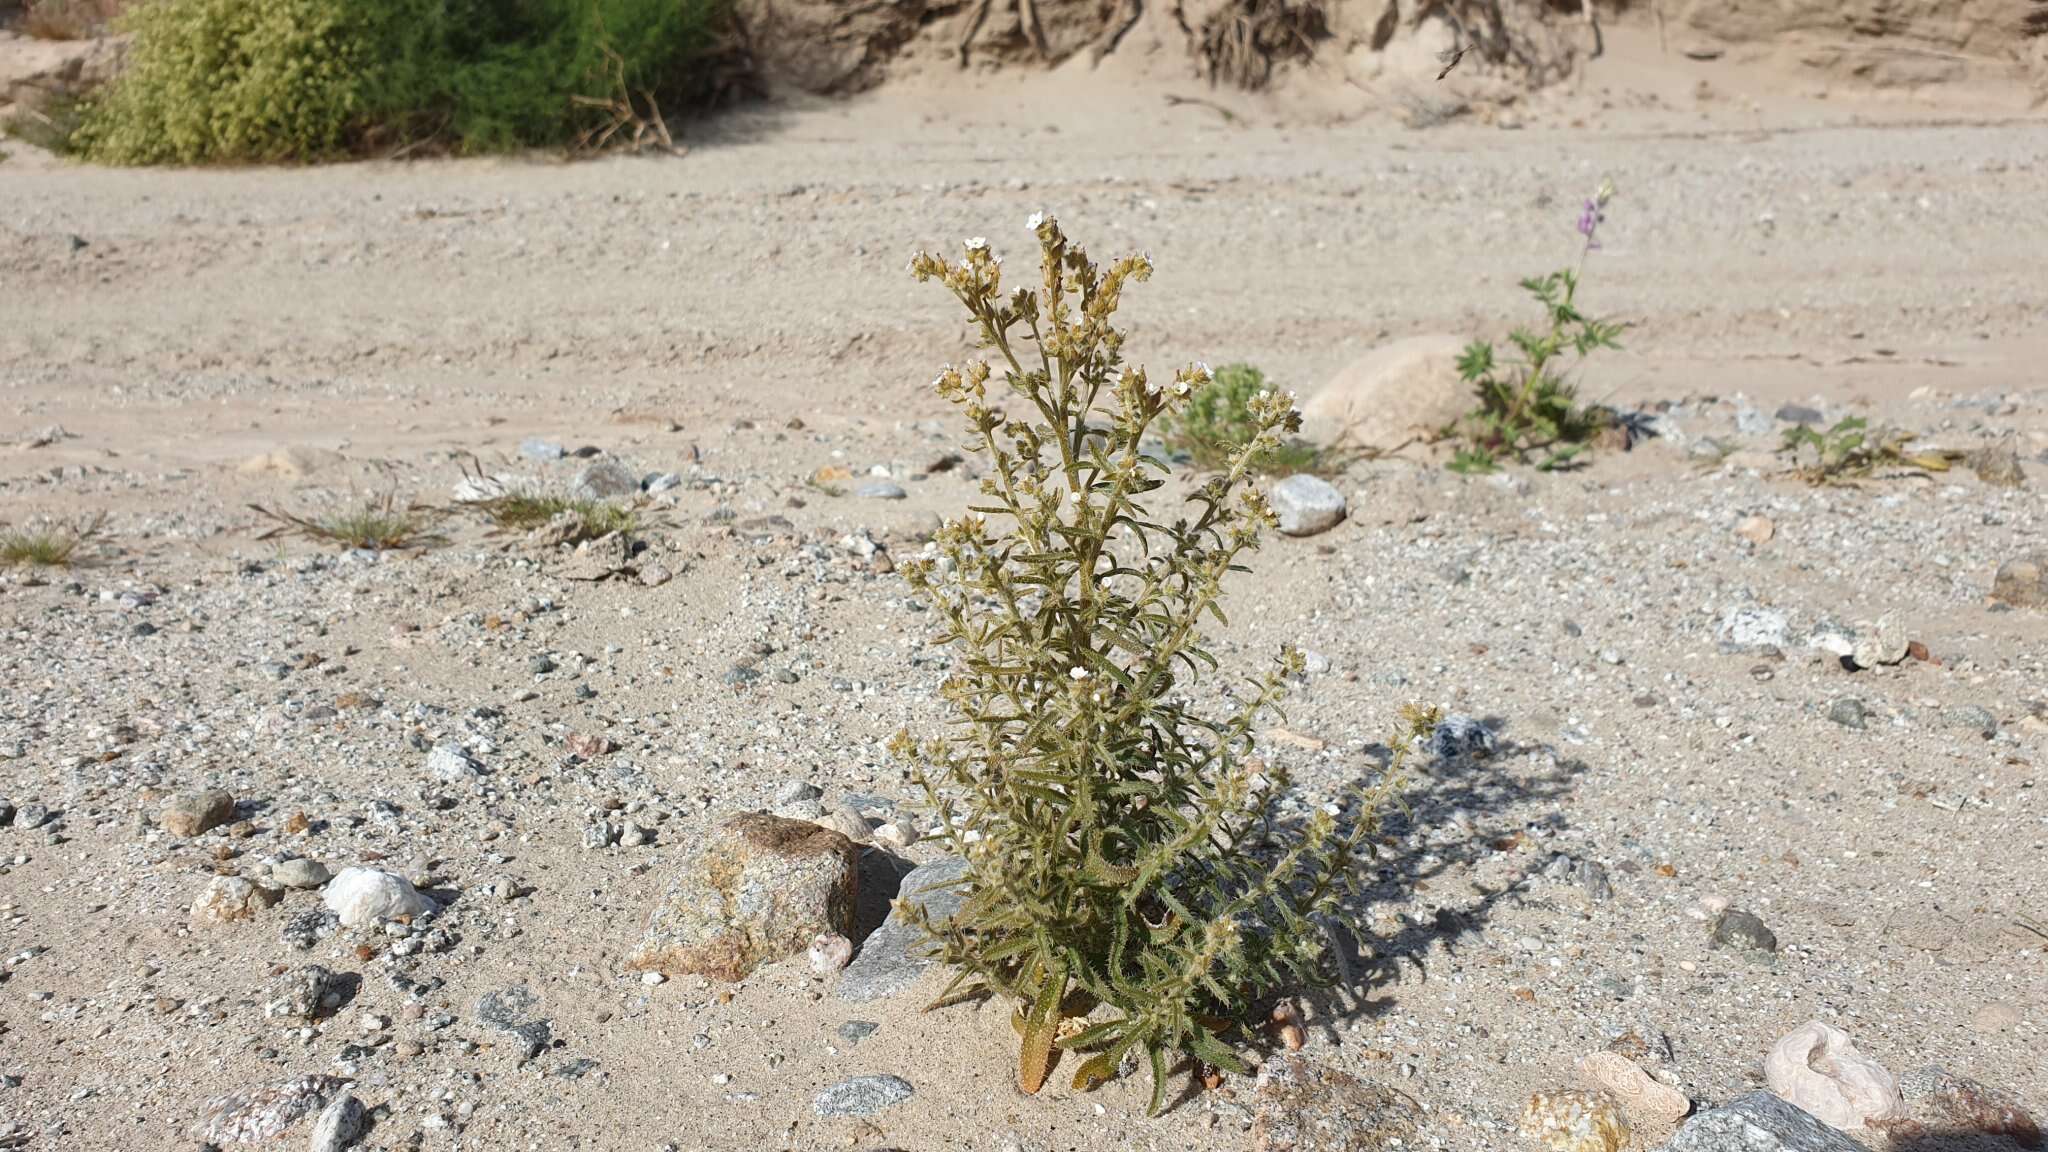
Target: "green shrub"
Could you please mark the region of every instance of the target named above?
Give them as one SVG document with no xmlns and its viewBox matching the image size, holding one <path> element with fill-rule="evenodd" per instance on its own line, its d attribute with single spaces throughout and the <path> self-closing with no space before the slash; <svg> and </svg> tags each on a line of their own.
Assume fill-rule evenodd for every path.
<svg viewBox="0 0 2048 1152">
<path fill-rule="evenodd" d="M 86 118 L 78 142 L 87 158 L 121 164 L 315 160 L 411 143 L 430 143 L 464 153 L 564 144 L 620 113 L 655 107 L 634 101 L 666 100 L 679 107 L 700 91 L 695 65 L 718 44 L 730 0 L 152 0 L 131 11 L 125 21 L 135 35 L 126 69 Z"/>
<path fill-rule="evenodd" d="M 936 389 L 963 410 L 972 441 L 990 462 L 978 505 L 935 535 L 935 555 L 902 564 L 911 586 L 930 600 L 959 662 L 942 690 L 958 721 L 946 738 L 896 737 L 939 821 L 934 832 L 965 860 L 964 904 L 945 926 L 903 905 L 962 975 L 941 999 L 997 994 L 1016 1004 L 1020 1088 L 1038 1091 L 1062 1050 L 1086 1055 L 1072 1081 L 1083 1090 L 1149 1063 L 1155 1112 L 1164 1098 L 1169 1055 L 1242 1071 L 1235 1045 L 1256 997 L 1330 976 L 1323 945 L 1328 920 L 1340 917 L 1394 773 L 1338 804 L 1289 814 L 1285 774 L 1252 758 L 1252 733 L 1303 659 L 1290 648 L 1265 675 L 1240 686 L 1222 716 L 1210 716 L 1188 696 L 1199 675 L 1220 670 L 1199 632 L 1205 616 L 1223 623 L 1222 587 L 1274 516 L 1250 478 L 1254 459 L 1300 425 L 1288 399 L 1268 391 L 1247 401 L 1248 437 L 1182 510 L 1147 510 L 1166 466 L 1140 449 L 1150 430 L 1210 379 L 1198 365 L 1157 384 L 1122 362 L 1123 333 L 1112 325 L 1122 290 L 1151 272 L 1141 256 L 1100 269 L 1047 218 L 1034 218 L 1043 274 L 1006 293 L 1000 264 L 984 241 L 971 241 L 960 263 L 922 254 L 911 263 L 918 280 L 941 280 L 967 308 L 992 359 L 940 373 Z"/>
<path fill-rule="evenodd" d="M 1223 467 L 1245 446 L 1256 438 L 1261 430 L 1253 411 L 1256 398 L 1272 390 L 1261 370 L 1249 364 L 1233 362 L 1215 370 L 1209 382 L 1196 389 L 1183 407 L 1162 417 L 1163 440 L 1170 450 L 1187 453 L 1198 467 L 1211 470 Z M 1276 438 L 1253 462 L 1259 470 L 1286 473 L 1327 471 L 1334 462 L 1324 451 L 1296 437 Z"/>
</svg>

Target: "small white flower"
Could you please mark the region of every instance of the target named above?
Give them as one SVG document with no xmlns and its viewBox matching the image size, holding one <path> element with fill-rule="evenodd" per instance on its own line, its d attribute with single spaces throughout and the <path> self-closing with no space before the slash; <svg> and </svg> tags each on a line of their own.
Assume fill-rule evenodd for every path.
<svg viewBox="0 0 2048 1152">
<path fill-rule="evenodd" d="M 1035 233 L 1045 221 L 1046 217 L 1045 213 L 1041 211 L 1035 212 L 1027 219 L 1027 230 Z"/>
<path fill-rule="evenodd" d="M 1196 376 L 1200 379 L 1206 381 L 1212 378 L 1213 374 L 1208 364 L 1204 361 L 1197 361 L 1194 365 L 1194 371 Z"/>
<path fill-rule="evenodd" d="M 1070 676 L 1073 680 L 1078 681 L 1086 680 L 1090 674 L 1087 669 L 1079 666 L 1075 666 L 1070 669 Z"/>
<path fill-rule="evenodd" d="M 1084 494 L 1079 490 L 1074 490 L 1069 492 L 1069 498 L 1071 502 L 1078 505 L 1084 502 Z"/>
<path fill-rule="evenodd" d="M 1176 382 L 1173 386 L 1173 393 L 1178 397 L 1185 397 L 1189 395 L 1191 390 L 1190 386 L 1185 380 Z"/>
<path fill-rule="evenodd" d="M 988 246 L 988 242 L 986 238 L 977 236 L 966 239 L 964 243 L 967 250 L 971 252 L 985 250 Z"/>
</svg>

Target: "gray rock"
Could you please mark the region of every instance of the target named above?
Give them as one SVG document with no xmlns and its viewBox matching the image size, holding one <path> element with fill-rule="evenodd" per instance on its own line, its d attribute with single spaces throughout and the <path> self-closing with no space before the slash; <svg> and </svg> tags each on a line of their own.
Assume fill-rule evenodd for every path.
<svg viewBox="0 0 2048 1152">
<path fill-rule="evenodd" d="M 1613 890 L 1607 869 L 1596 862 L 1588 860 L 1579 862 L 1576 871 L 1576 881 L 1590 899 L 1599 902 L 1612 898 Z"/>
<path fill-rule="evenodd" d="M 1440 759 L 1481 758 L 1491 754 L 1496 749 L 1496 739 L 1490 729 L 1472 717 L 1456 714 L 1450 714 L 1443 717 L 1431 734 L 1430 741 L 1431 752 Z"/>
<path fill-rule="evenodd" d="M 1987 709 L 1974 705 L 1964 705 L 1945 710 L 1942 714 L 1942 722 L 1949 727 L 1972 731 L 1987 739 L 1994 737 L 2000 728 L 1996 716 Z"/>
<path fill-rule="evenodd" d="M 848 1020 L 840 1025 L 836 1031 L 838 1036 L 850 1044 L 857 1044 L 879 1030 L 880 1025 L 874 1022 L 859 1020 Z"/>
<path fill-rule="evenodd" d="M 1279 531 L 1289 536 L 1310 536 L 1328 530 L 1343 520 L 1346 514 L 1346 499 L 1336 488 L 1320 478 L 1309 475 L 1292 475 L 1272 484 L 1268 497 L 1277 518 Z"/>
<path fill-rule="evenodd" d="M 340 1152 L 354 1144 L 363 1132 L 366 1118 L 365 1108 L 355 1096 L 344 1093 L 328 1103 L 315 1121 L 308 1143 L 308 1152 Z"/>
<path fill-rule="evenodd" d="M 807 782 L 795 779 L 789 779 L 782 782 L 777 788 L 773 796 L 773 804 L 780 806 L 806 800 L 819 800 L 822 796 L 822 790 Z"/>
<path fill-rule="evenodd" d="M 644 490 L 650 494 L 668 491 L 680 487 L 683 481 L 681 476 L 673 472 L 654 473 L 645 479 L 643 485 Z"/>
<path fill-rule="evenodd" d="M 434 778 L 450 783 L 465 783 L 475 781 L 479 774 L 479 765 L 465 749 L 451 744 L 437 745 L 428 755 L 427 766 Z"/>
<path fill-rule="evenodd" d="M 42 803 L 32 801 L 20 805 L 13 813 L 12 827 L 23 829 L 34 829 L 40 827 L 50 819 L 50 809 Z"/>
<path fill-rule="evenodd" d="M 2002 564 L 1995 573 L 1991 594 L 1993 601 L 2020 608 L 2048 608 L 2048 552 L 2037 552 L 2032 554 L 2011 559 Z"/>
<path fill-rule="evenodd" d="M 342 1078 L 324 1075 L 310 1075 L 215 1098 L 206 1103 L 190 1133 L 195 1140 L 211 1144 L 258 1143 L 273 1139 L 302 1118 L 324 1107 L 344 1090 L 348 1082 Z"/>
<path fill-rule="evenodd" d="M 1775 414 L 1777 420 L 1784 422 L 1803 425 L 1817 425 L 1823 423 L 1824 417 L 1821 412 L 1811 407 L 1787 403 L 1779 407 Z"/>
<path fill-rule="evenodd" d="M 1829 1127 L 1802 1110 L 1771 1093 L 1759 1090 L 1742 1096 L 1721 1107 L 1699 1113 L 1686 1122 L 1665 1146 L 1662 1152 L 1866 1152 L 1865 1147 Z"/>
<path fill-rule="evenodd" d="M 892 909 L 881 926 L 864 941 L 860 951 L 841 975 L 834 994 L 842 1001 L 866 1002 L 898 994 L 912 985 L 933 962 L 924 933 Z M 957 913 L 967 894 L 957 883 L 967 875 L 966 861 L 959 857 L 946 857 L 920 866 L 902 877 L 897 901 L 922 908 L 934 926 L 943 926 Z"/>
<path fill-rule="evenodd" d="M 1281 1152 L 1370 1152 L 1415 1147 L 1422 1115 L 1410 1097 L 1387 1087 L 1366 1082 L 1301 1056 L 1270 1060 L 1260 1069 L 1250 1103 L 1253 1114 L 1251 1137 L 1254 1147 Z"/>
<path fill-rule="evenodd" d="M 561 443 L 537 437 L 523 439 L 518 448 L 519 455 L 529 460 L 543 463 L 557 461 L 564 457 L 565 452 Z"/>
<path fill-rule="evenodd" d="M 857 902 L 859 848 L 844 836 L 809 822 L 784 819 L 763 811 L 734 816 L 716 827 L 695 852 L 682 860 L 650 918 L 644 939 L 627 961 L 630 968 L 673 976 L 697 974 L 728 981 L 740 980 L 759 965 L 805 952 L 813 938 L 828 931 L 853 936 Z"/>
<path fill-rule="evenodd" d="M 159 826 L 171 835 L 188 838 L 199 835 L 232 820 L 235 812 L 235 798 L 225 790 L 211 789 L 202 791 L 189 791 L 176 794 L 166 802 L 159 816 Z"/>
<path fill-rule="evenodd" d="M 340 1001 L 336 990 L 336 975 L 323 965 L 311 964 L 289 970 L 273 979 L 267 988 L 263 1011 L 265 1019 L 282 1019 L 295 1022 L 310 1022 Z"/>
<path fill-rule="evenodd" d="M 813 1100 L 813 1109 L 818 1115 L 831 1118 L 862 1117 L 869 1116 L 907 1100 L 914 1092 L 913 1086 L 902 1078 L 891 1075 L 867 1075 L 842 1080 L 821 1090 Z"/>
<path fill-rule="evenodd" d="M 907 499 L 907 492 L 900 486 L 890 481 L 877 479 L 862 483 L 855 490 L 855 495 L 863 498 L 893 500 Z"/>
<path fill-rule="evenodd" d="M 1735 419 L 1737 431 L 1744 436 L 1760 437 L 1772 435 L 1775 431 L 1774 421 L 1759 410 L 1743 402 L 1737 409 Z"/>
<path fill-rule="evenodd" d="M 580 471 L 570 486 L 570 494 L 573 499 L 600 501 L 637 495 L 640 491 L 640 478 L 616 459 L 604 458 L 591 462 Z"/>
<path fill-rule="evenodd" d="M 271 866 L 270 877 L 275 884 L 284 887 L 298 889 L 310 889 L 322 887 L 332 878 L 332 871 L 321 862 L 307 858 L 295 858 L 276 862 Z"/>
<path fill-rule="evenodd" d="M 1730 908 L 1721 913 L 1711 926 L 1711 944 L 1716 947 L 1726 947 L 1755 952 L 1775 952 L 1778 948 L 1778 942 L 1773 932 L 1755 915 L 1739 909 Z"/>
<path fill-rule="evenodd" d="M 1827 718 L 1837 724 L 1852 729 L 1863 729 L 1866 725 L 1868 710 L 1861 700 L 1853 697 L 1843 697 L 1832 701 L 1827 708 Z"/>
<path fill-rule="evenodd" d="M 511 1037 L 520 1046 L 522 1064 L 546 1049 L 552 1039 L 550 1021 L 533 1015 L 540 999 L 526 986 L 513 986 L 484 994 L 476 1004 L 476 1017 L 484 1024 Z"/>
<path fill-rule="evenodd" d="M 1727 610 L 1716 636 L 1723 652 L 1755 652 L 1767 649 L 1781 649 L 1788 643 L 1789 623 L 1785 612 L 1751 605 L 1739 605 Z"/>
</svg>

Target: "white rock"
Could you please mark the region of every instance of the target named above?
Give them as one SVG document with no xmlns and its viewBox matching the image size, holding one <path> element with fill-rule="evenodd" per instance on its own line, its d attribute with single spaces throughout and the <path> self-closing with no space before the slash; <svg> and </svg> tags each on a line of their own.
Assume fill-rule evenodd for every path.
<svg viewBox="0 0 2048 1152">
<path fill-rule="evenodd" d="M 1873 1121 L 1904 1117 L 1905 1109 L 1897 1081 L 1886 1069 L 1857 1050 L 1847 1034 L 1820 1021 L 1812 1021 L 1780 1039 L 1763 1064 L 1767 1082 L 1773 1093 L 1834 1128 L 1848 1130 L 1863 1128 Z"/>
<path fill-rule="evenodd" d="M 362 1133 L 366 1113 L 359 1100 L 352 1095 L 344 1093 L 328 1103 L 315 1121 L 308 1144 L 309 1152 L 339 1152 L 355 1143 Z"/>
<path fill-rule="evenodd" d="M 1279 530 L 1289 536 L 1307 536 L 1325 531 L 1342 521 L 1346 513 L 1346 500 L 1335 487 L 1317 477 L 1303 474 L 1286 477 L 1273 485 L 1269 494 L 1269 500 L 1278 519 Z"/>
<path fill-rule="evenodd" d="M 396 874 L 376 869 L 352 867 L 345 869 L 329 882 L 323 892 L 323 902 L 326 908 L 335 913 L 344 926 L 360 927 L 430 912 L 435 906 L 432 900 L 418 892 L 411 883 Z"/>
</svg>

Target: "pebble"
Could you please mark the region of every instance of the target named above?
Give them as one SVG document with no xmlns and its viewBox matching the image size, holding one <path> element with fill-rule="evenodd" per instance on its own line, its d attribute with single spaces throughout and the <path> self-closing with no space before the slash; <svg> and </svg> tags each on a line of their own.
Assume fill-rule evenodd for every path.
<svg viewBox="0 0 2048 1152">
<path fill-rule="evenodd" d="M 1986 739 L 1994 738 L 1999 730 L 1998 719 L 1988 709 L 1974 705 L 1964 705 L 1945 710 L 1942 714 L 1942 721 L 1947 726 L 1972 732 Z"/>
<path fill-rule="evenodd" d="M 1754 545 L 1760 546 L 1771 540 L 1775 533 L 1775 523 L 1769 518 L 1758 514 L 1742 518 L 1736 525 L 1735 530 L 1736 535 Z"/>
<path fill-rule="evenodd" d="M 2017 1005 L 2007 1002 L 1993 1002 L 1980 1007 L 1971 1017 L 1971 1027 L 1982 1034 L 1996 1034 L 2016 1028 L 2024 1021 L 2024 1015 Z"/>
<path fill-rule="evenodd" d="M 575 499 L 601 501 L 637 495 L 640 491 L 640 477 L 615 459 L 603 458 L 591 462 L 580 471 L 570 486 L 570 495 Z"/>
<path fill-rule="evenodd" d="M 645 587 L 658 587 L 667 583 L 674 578 L 670 569 L 663 565 L 657 563 L 643 566 L 639 569 L 638 580 Z"/>
<path fill-rule="evenodd" d="M 907 1081 L 897 1076 L 884 1074 L 859 1076 L 839 1081 L 820 1091 L 813 1100 L 813 1110 L 820 1116 L 831 1118 L 860 1117 L 870 1116 L 909 1099 L 915 1088 Z"/>
<path fill-rule="evenodd" d="M 907 492 L 900 486 L 888 480 L 873 480 L 860 484 L 855 490 L 855 496 L 868 499 L 899 500 L 907 498 Z"/>
<path fill-rule="evenodd" d="M 1828 706 L 1826 714 L 1829 720 L 1844 727 L 1858 730 L 1865 729 L 1868 711 L 1862 700 L 1852 697 L 1843 697 L 1832 701 Z"/>
<path fill-rule="evenodd" d="M 1722 651 L 1750 653 L 1769 648 L 1784 648 L 1789 640 L 1789 621 L 1785 612 L 1749 605 L 1743 605 L 1728 609 L 1717 633 Z"/>
<path fill-rule="evenodd" d="M 853 947 L 851 940 L 842 933 L 821 933 L 813 939 L 806 953 L 813 973 L 822 977 L 830 976 L 843 970 L 851 960 Z"/>
<path fill-rule="evenodd" d="M 874 1022 L 859 1020 L 848 1020 L 835 1029 L 838 1036 L 850 1044 L 856 1044 L 872 1035 L 879 1030 L 880 1025 Z"/>
<path fill-rule="evenodd" d="M 518 450 L 519 454 L 526 459 L 538 462 L 552 462 L 564 458 L 565 452 L 561 443 L 537 437 L 531 437 L 521 441 Z"/>
<path fill-rule="evenodd" d="M 2016 608 L 2048 608 L 2048 550 L 2010 559 L 2001 564 L 1995 573 L 1990 595 L 1994 601 Z"/>
<path fill-rule="evenodd" d="M 305 890 L 322 887 L 332 878 L 332 872 L 326 865 L 316 860 L 300 857 L 275 862 L 270 869 L 270 877 L 273 882 L 283 887 Z"/>
<path fill-rule="evenodd" d="M 1721 912 L 1712 923 L 1711 938 L 1713 946 L 1760 952 L 1777 952 L 1778 942 L 1773 932 L 1756 915 L 1740 909 L 1730 908 Z"/>
<path fill-rule="evenodd" d="M 1315 535 L 1334 527 L 1345 518 L 1347 507 L 1345 498 L 1334 486 L 1316 476 L 1300 474 L 1287 477 L 1273 484 L 1268 496 L 1281 533 L 1296 537 Z"/>
<path fill-rule="evenodd" d="M 158 820 L 159 826 L 169 834 L 183 838 L 194 837 L 232 820 L 235 812 L 235 800 L 232 794 L 222 789 L 177 793 L 165 803 Z"/>
<path fill-rule="evenodd" d="M 465 749 L 451 744 L 442 744 L 433 748 L 428 757 L 427 764 L 428 770 L 436 779 L 449 783 L 468 783 L 476 780 L 479 775 L 479 765 Z"/>
<path fill-rule="evenodd" d="M 52 811 L 44 804 L 31 801 L 20 805 L 13 813 L 12 827 L 28 830 L 39 828 L 49 821 Z"/>
</svg>

